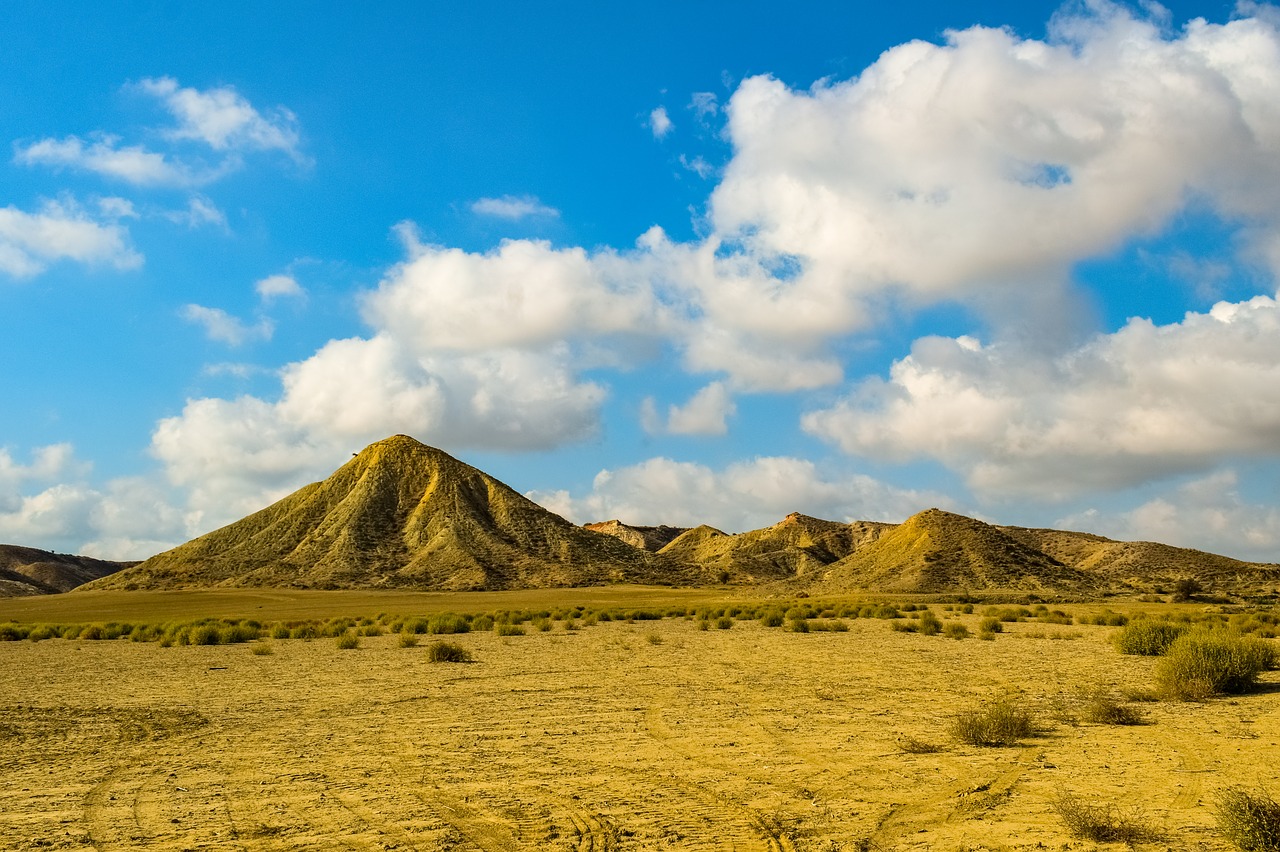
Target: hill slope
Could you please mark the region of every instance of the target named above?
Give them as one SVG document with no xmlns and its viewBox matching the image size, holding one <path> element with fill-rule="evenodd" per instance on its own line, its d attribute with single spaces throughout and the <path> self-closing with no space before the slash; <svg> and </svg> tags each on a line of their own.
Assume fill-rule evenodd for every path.
<svg viewBox="0 0 1280 852">
<path fill-rule="evenodd" d="M 664 547 L 660 553 L 678 561 L 699 566 L 706 577 L 735 582 L 756 582 L 807 577 L 877 538 L 893 525 L 870 522 L 841 523 L 793 513 L 775 525 L 763 529 L 732 535 L 704 526 L 689 530 Z"/>
<path fill-rule="evenodd" d="M 372 444 L 323 482 L 314 483 L 251 516 L 151 558 L 131 569 L 92 584 L 92 588 L 182 588 L 216 586 L 284 586 L 318 588 L 499 589 L 583 585 L 619 582 L 666 583 L 687 579 L 686 573 L 672 563 L 610 537 L 583 529 L 546 510 L 489 475 L 402 434 Z"/>
<path fill-rule="evenodd" d="M 877 539 L 830 566 L 816 587 L 826 591 L 866 589 L 920 593 L 961 592 L 974 590 L 1065 591 L 1081 592 L 1094 588 L 1096 580 L 1080 568 L 1069 566 L 989 524 L 932 508 L 918 514 L 880 535 Z"/>
<path fill-rule="evenodd" d="M 652 552 L 657 552 L 677 537 L 686 532 L 687 528 L 672 527 L 664 525 L 654 526 L 636 526 L 625 524 L 615 519 L 608 521 L 584 524 L 584 529 L 612 536 L 632 546 Z"/>
<path fill-rule="evenodd" d="M 0 545 L 0 596 L 6 596 L 61 593 L 119 571 L 133 563 L 114 562 L 87 557 L 54 553 L 34 548 L 12 545 Z"/>
<path fill-rule="evenodd" d="M 1252 563 L 1201 551 L 1153 542 L 1122 542 L 1091 534 L 1056 530 L 1000 527 L 1006 534 L 1094 577 L 1100 585 L 1113 590 L 1151 591 L 1170 587 L 1180 579 L 1195 578 L 1208 591 L 1251 591 L 1280 582 L 1280 565 Z"/>
</svg>

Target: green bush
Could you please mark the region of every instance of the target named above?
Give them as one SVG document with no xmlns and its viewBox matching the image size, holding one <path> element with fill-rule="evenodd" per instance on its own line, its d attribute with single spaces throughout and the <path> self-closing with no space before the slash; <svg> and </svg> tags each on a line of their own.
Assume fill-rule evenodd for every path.
<svg viewBox="0 0 1280 852">
<path fill-rule="evenodd" d="M 1114 642 L 1121 654 L 1152 656 L 1162 656 L 1177 638 L 1187 632 L 1189 628 L 1185 625 L 1147 619 L 1140 619 L 1129 622 L 1115 635 Z"/>
<path fill-rule="evenodd" d="M 762 625 L 766 627 L 781 627 L 785 620 L 785 612 L 775 609 L 768 609 L 763 612 L 759 619 Z"/>
<path fill-rule="evenodd" d="M 964 625 L 958 622 L 948 622 L 942 630 L 944 636 L 958 640 L 966 639 L 969 635 L 969 631 Z"/>
<path fill-rule="evenodd" d="M 349 650 L 358 649 L 360 644 L 359 638 L 356 632 L 350 630 L 337 637 L 337 647 L 342 650 Z"/>
<path fill-rule="evenodd" d="M 1215 806 L 1218 828 L 1225 838 L 1243 852 L 1280 852 L 1280 805 L 1262 791 L 1251 792 L 1239 787 L 1232 787 L 1219 792 Z"/>
<path fill-rule="evenodd" d="M 1156 690 L 1164 697 L 1179 700 L 1203 700 L 1217 694 L 1241 694 L 1249 691 L 1254 687 L 1261 672 L 1275 665 L 1275 649 L 1264 640 L 1236 635 L 1222 630 L 1197 630 L 1185 634 L 1174 641 L 1156 666 Z"/>
<path fill-rule="evenodd" d="M 951 726 L 951 733 L 958 741 L 981 747 L 1016 746 L 1021 739 L 1035 735 L 1037 731 L 1033 715 L 1013 698 L 1005 697 L 979 708 L 958 714 Z"/>
<path fill-rule="evenodd" d="M 222 641 L 222 631 L 217 624 L 201 624 L 194 627 L 189 633 L 189 640 L 191 645 L 219 645 Z"/>
<path fill-rule="evenodd" d="M 526 632 L 523 625 L 500 621 L 495 623 L 493 630 L 497 636 L 523 636 Z"/>
<path fill-rule="evenodd" d="M 1002 633 L 1004 629 L 1002 621 L 998 617 L 992 616 L 987 616 L 982 618 L 979 624 L 979 629 L 981 632 L 996 633 Z"/>
<path fill-rule="evenodd" d="M 447 634 L 461 634 L 469 632 L 471 628 L 470 622 L 463 616 L 451 613 L 442 613 L 431 617 L 428 621 L 427 632 L 434 635 Z"/>
<path fill-rule="evenodd" d="M 473 661 L 472 654 L 457 643 L 438 641 L 432 643 L 428 648 L 428 659 L 432 662 L 467 663 Z"/>
</svg>

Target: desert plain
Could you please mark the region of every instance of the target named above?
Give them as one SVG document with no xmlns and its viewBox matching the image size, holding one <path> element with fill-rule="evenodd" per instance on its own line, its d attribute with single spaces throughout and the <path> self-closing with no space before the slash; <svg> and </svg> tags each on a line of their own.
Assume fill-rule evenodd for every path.
<svg viewBox="0 0 1280 852">
<path fill-rule="evenodd" d="M 1215 828 L 1213 797 L 1226 787 L 1273 788 L 1280 759 L 1280 683 L 1273 671 L 1249 694 L 1198 702 L 1136 701 L 1150 692 L 1155 658 L 1120 655 L 1110 640 L 1118 628 L 1085 623 L 1102 605 L 1061 605 L 1074 623 L 1009 622 L 990 642 L 974 638 L 983 610 L 931 604 L 943 624 L 964 623 L 971 634 L 963 640 L 896 631 L 888 618 L 846 618 L 844 631 L 795 632 L 742 617 L 723 630 L 692 615 L 715 591 L 534 591 L 531 605 L 591 606 L 663 599 L 690 614 L 653 620 L 556 620 L 512 637 L 486 631 L 430 636 L 407 648 L 397 633 L 360 636 L 357 648 L 342 649 L 333 637 L 165 647 L 154 641 L 59 639 L 0 642 L 0 849 L 112 850 L 901 850 L 1092 849 L 1110 846 L 1072 837 L 1053 805 L 1065 796 L 1146 827 L 1139 848 L 1230 850 Z M 1010 747 L 976 747 L 949 734 L 956 715 L 1003 697 L 1035 713 L 1039 732 Z M 246 604 L 262 620 L 342 608 L 343 593 L 278 593 Z M 417 609 L 480 612 L 513 604 L 519 592 L 415 598 Z M 1140 713 L 1143 725 L 1093 724 L 1080 713 L 1088 697 L 1102 692 Z M 429 646 L 445 638 L 471 653 L 470 663 L 432 663 Z M 352 617 L 383 602 L 393 613 L 406 599 L 367 594 L 349 598 Z M 20 619 L 22 608 L 59 606 L 47 600 L 6 601 L 0 620 Z M 1111 608 L 1196 612 L 1214 607 L 1133 603 Z M 211 599 L 175 595 L 168 607 L 212 608 Z"/>
</svg>

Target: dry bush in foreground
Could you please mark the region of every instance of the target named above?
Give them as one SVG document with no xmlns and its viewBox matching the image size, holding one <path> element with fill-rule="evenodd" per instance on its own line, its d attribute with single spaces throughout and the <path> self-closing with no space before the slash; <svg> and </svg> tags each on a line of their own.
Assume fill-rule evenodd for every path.
<svg viewBox="0 0 1280 852">
<path fill-rule="evenodd" d="M 1053 803 L 1053 808 L 1070 834 L 1076 837 L 1096 842 L 1121 842 L 1131 844 L 1155 839 L 1159 835 L 1152 827 L 1136 816 L 1124 816 L 1112 805 L 1089 805 L 1075 795 L 1063 790 L 1058 793 Z"/>
<path fill-rule="evenodd" d="M 1085 720 L 1095 724 L 1110 725 L 1138 725 L 1145 724 L 1147 718 L 1139 710 L 1116 700 L 1104 690 L 1100 689 L 1087 696 L 1084 711 Z"/>
<path fill-rule="evenodd" d="M 978 709 L 962 712 L 953 720 L 950 730 L 953 737 L 962 742 L 981 747 L 996 747 L 1016 745 L 1021 739 L 1035 735 L 1037 731 L 1033 715 L 1012 697 L 1004 697 Z"/>
<path fill-rule="evenodd" d="M 1232 634 L 1221 630 L 1198 630 L 1183 635 L 1172 643 L 1156 668 L 1156 689 L 1164 697 L 1179 700 L 1203 700 L 1218 694 L 1241 694 L 1249 691 L 1254 687 L 1261 672 L 1275 665 L 1275 649 L 1264 640 Z"/>
<path fill-rule="evenodd" d="M 1224 837 L 1243 852 L 1280 852 L 1280 805 L 1262 791 L 1250 792 L 1238 786 L 1223 790 L 1218 794 L 1215 808 L 1218 826 Z"/>
<path fill-rule="evenodd" d="M 428 649 L 428 657 L 431 662 L 440 662 L 463 663 L 472 662 L 473 658 L 469 651 L 455 643 L 441 641 L 432 643 Z"/>
</svg>

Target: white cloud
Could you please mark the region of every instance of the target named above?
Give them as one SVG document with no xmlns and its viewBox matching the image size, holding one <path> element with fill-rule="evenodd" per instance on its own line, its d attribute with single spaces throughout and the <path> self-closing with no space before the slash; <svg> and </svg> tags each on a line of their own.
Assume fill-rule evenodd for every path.
<svg viewBox="0 0 1280 852">
<path fill-rule="evenodd" d="M 296 116 L 281 106 L 264 116 L 231 86 L 225 86 L 202 90 L 181 86 L 172 77 L 143 79 L 137 86 L 140 90 L 159 99 L 179 124 L 166 132 L 170 139 L 199 141 L 220 152 L 243 150 L 279 150 L 300 161 L 302 157 L 299 149 L 300 141 Z"/>
<path fill-rule="evenodd" d="M 682 166 L 687 170 L 693 172 L 703 179 L 709 178 L 714 173 L 714 167 L 709 163 L 700 155 L 696 155 L 690 158 L 683 154 L 681 154 L 678 159 Z"/>
<path fill-rule="evenodd" d="M 1271 166 L 1280 154 L 1280 41 L 1274 29 L 1258 20 L 1237 20 L 1217 27 L 1199 20 L 1169 39 L 1158 24 L 1135 19 L 1119 7 L 1096 5 L 1083 17 L 1060 16 L 1054 42 L 1023 40 L 1007 30 L 975 28 L 949 33 L 945 45 L 914 42 L 893 48 L 851 81 L 821 81 L 807 91 L 794 91 L 770 76 L 745 79 L 727 104 L 727 135 L 735 151 L 712 198 L 710 217 L 716 236 L 759 260 L 792 258 L 794 273 L 769 279 L 776 306 L 832 305 L 833 316 L 810 314 L 813 332 L 824 336 L 856 331 L 875 318 L 889 298 L 912 304 L 959 298 L 984 309 L 1001 302 L 1050 311 L 1037 300 L 1039 289 L 1059 287 L 1075 264 L 1161 228 L 1194 197 L 1225 215 L 1253 220 L 1263 234 L 1274 234 L 1280 221 L 1280 174 Z"/>
<path fill-rule="evenodd" d="M 728 389 L 722 382 L 712 382 L 698 391 L 682 406 L 673 405 L 669 406 L 665 425 L 658 416 L 652 398 L 644 400 L 641 413 L 642 426 L 652 435 L 661 432 L 686 435 L 724 435 L 728 432 L 727 419 L 736 413 L 736 406 Z"/>
<path fill-rule="evenodd" d="M 21 164 L 72 168 L 91 172 L 141 186 L 192 186 L 213 182 L 224 173 L 219 169 L 198 167 L 174 161 L 166 154 L 147 150 L 140 146 L 122 145 L 119 137 L 103 134 L 88 143 L 73 135 L 62 139 L 46 138 L 25 146 L 15 144 L 15 161 Z"/>
<path fill-rule="evenodd" d="M 1280 306 L 1274 298 L 1258 297 L 1242 303 L 1219 303 L 1206 313 L 1188 313 L 1182 322 L 1161 326 L 1136 318 L 1115 334 L 1098 336 L 1076 349 L 1049 359 L 1016 344 L 983 345 L 969 338 L 928 338 L 915 342 L 911 355 L 893 364 L 888 381 L 866 381 L 846 401 L 804 417 L 804 428 L 853 454 L 900 459 L 932 458 L 965 475 L 971 487 L 988 494 L 1025 493 L 1057 498 L 1096 488 L 1122 488 L 1178 473 L 1202 470 L 1232 456 L 1273 455 L 1280 435 Z"/>
<path fill-rule="evenodd" d="M 718 113 L 720 108 L 717 97 L 714 92 L 695 92 L 691 97 L 689 108 L 693 111 L 698 120 L 704 122 Z"/>
<path fill-rule="evenodd" d="M 629 467 L 601 471 L 595 478 L 591 492 L 579 497 L 563 491 L 528 493 L 529 498 L 578 523 L 616 518 L 631 524 L 690 526 L 705 523 L 728 532 L 738 532 L 774 524 L 793 511 L 834 520 L 876 520 L 897 522 L 929 506 L 947 504 L 939 495 L 897 489 L 863 475 L 829 476 L 808 460 L 786 457 L 767 457 L 738 462 L 717 471 L 701 464 L 656 458 Z"/>
<path fill-rule="evenodd" d="M 638 280 L 631 265 L 608 254 L 592 256 L 580 248 L 556 249 L 541 241 L 509 240 L 484 255 L 410 242 L 411 259 L 396 267 L 362 303 L 366 321 L 421 349 L 436 352 L 478 352 L 496 348 L 540 348 L 570 339 L 614 334 L 648 336 L 658 333 L 664 324 L 651 289 L 643 279 Z"/>
<path fill-rule="evenodd" d="M 505 195 L 497 198 L 481 198 L 471 203 L 470 208 L 472 212 L 481 215 L 513 220 L 535 217 L 555 218 L 560 215 L 558 210 L 544 204 L 536 197 L 527 195 L 519 196 Z"/>
<path fill-rule="evenodd" d="M 1280 547 L 1280 510 L 1274 506 L 1249 503 L 1239 493 L 1237 472 L 1227 469 L 1184 484 L 1168 494 L 1148 501 L 1128 511 L 1087 511 L 1062 519 L 1058 524 L 1064 528 L 1084 528 L 1121 540 L 1145 540 L 1204 550 L 1245 560 L 1276 562 Z"/>
<path fill-rule="evenodd" d="M 292 276 L 285 274 L 275 274 L 259 280 L 255 285 L 255 290 L 260 298 L 265 302 L 269 302 L 282 298 L 300 299 L 306 297 L 306 291 Z"/>
<path fill-rule="evenodd" d="M 142 265 L 144 258 L 130 246 L 127 229 L 113 221 L 98 221 L 91 217 L 79 205 L 69 201 L 48 201 L 36 213 L 28 213 L 11 205 L 0 209 L 0 272 L 15 277 L 31 277 L 45 270 L 50 263 L 69 260 L 89 265 L 108 265 L 120 270 L 134 269 Z"/>
<path fill-rule="evenodd" d="M 674 129 L 674 125 L 667 112 L 665 107 L 660 106 L 652 110 L 649 116 L 648 123 L 655 139 L 662 139 Z"/>
<path fill-rule="evenodd" d="M 185 320 L 201 326 L 209 339 L 225 343 L 231 346 L 240 346 L 255 340 L 269 340 L 274 332 L 274 325 L 269 319 L 263 318 L 252 326 L 220 309 L 207 307 L 196 304 L 187 304 L 180 311 L 180 316 Z"/>
<path fill-rule="evenodd" d="M 163 214 L 168 220 L 185 226 L 193 230 L 205 226 L 212 226 L 224 231 L 228 231 L 228 223 L 225 215 L 209 198 L 199 195 L 194 195 L 188 199 L 187 209 L 170 211 Z"/>
</svg>

